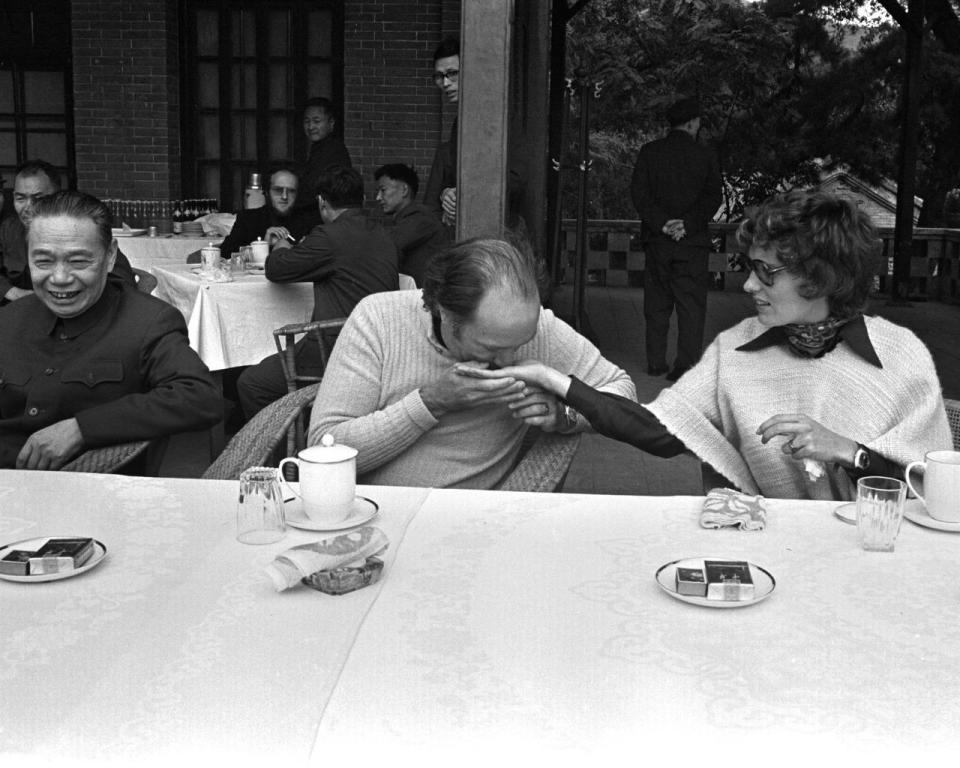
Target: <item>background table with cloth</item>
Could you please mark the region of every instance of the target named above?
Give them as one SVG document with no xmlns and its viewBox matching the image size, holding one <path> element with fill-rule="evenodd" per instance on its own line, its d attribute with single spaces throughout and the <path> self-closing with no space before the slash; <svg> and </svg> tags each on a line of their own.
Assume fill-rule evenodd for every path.
<svg viewBox="0 0 960 768">
<path fill-rule="evenodd" d="M 259 363 L 264 358 L 277 352 L 271 331 L 286 324 L 309 321 L 313 310 L 314 294 L 312 283 L 273 284 L 261 274 L 236 275 L 233 282 L 219 283 L 203 280 L 194 271 L 197 267 L 184 264 L 174 267 L 156 267 L 151 270 L 159 282 L 153 294 L 180 309 L 187 322 L 190 345 L 212 371 Z"/>
<path fill-rule="evenodd" d="M 211 244 L 218 245 L 222 238 L 216 237 L 202 239 L 179 236 L 167 237 L 150 237 L 146 236 L 128 237 L 118 237 L 117 242 L 120 249 L 127 257 L 133 267 L 151 272 L 154 267 L 177 267 L 186 263 L 186 259 L 189 254 Z"/>
</svg>

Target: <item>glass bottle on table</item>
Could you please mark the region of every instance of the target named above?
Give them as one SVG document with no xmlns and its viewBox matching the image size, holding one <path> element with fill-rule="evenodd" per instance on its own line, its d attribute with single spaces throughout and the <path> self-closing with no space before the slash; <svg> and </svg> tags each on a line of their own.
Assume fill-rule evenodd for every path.
<svg viewBox="0 0 960 768">
<path fill-rule="evenodd" d="M 259 173 L 251 173 L 249 182 L 244 194 L 244 208 L 249 210 L 262 207 L 266 204 L 266 199 L 261 184 Z"/>
</svg>

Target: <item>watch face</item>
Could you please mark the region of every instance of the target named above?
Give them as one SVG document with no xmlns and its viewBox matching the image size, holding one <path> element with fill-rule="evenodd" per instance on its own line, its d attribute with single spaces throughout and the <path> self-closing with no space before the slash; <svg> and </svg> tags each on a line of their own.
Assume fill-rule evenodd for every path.
<svg viewBox="0 0 960 768">
<path fill-rule="evenodd" d="M 869 455 L 865 449 L 861 448 L 856 451 L 854 462 L 857 469 L 862 470 L 868 469 L 870 465 L 870 459 Z"/>
</svg>

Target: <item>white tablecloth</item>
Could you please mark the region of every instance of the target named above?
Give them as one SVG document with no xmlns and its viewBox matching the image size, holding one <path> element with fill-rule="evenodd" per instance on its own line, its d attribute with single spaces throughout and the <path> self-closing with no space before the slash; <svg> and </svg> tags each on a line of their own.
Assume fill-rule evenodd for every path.
<svg viewBox="0 0 960 768">
<path fill-rule="evenodd" d="M 218 237 L 201 239 L 180 236 L 156 237 L 139 236 L 117 238 L 119 248 L 126 255 L 132 266 L 149 271 L 158 266 L 167 267 L 175 267 L 185 264 L 187 255 L 212 243 L 217 244 L 223 239 Z"/>
<path fill-rule="evenodd" d="M 176 266 L 156 267 L 151 270 L 159 282 L 153 294 L 180 309 L 187 321 L 190 344 L 212 371 L 251 365 L 276 352 L 272 331 L 286 324 L 309 321 L 313 312 L 314 296 L 312 283 L 279 284 L 270 282 L 261 274 L 238 275 L 231 283 L 215 283 L 201 280 L 186 264 Z"/>
<path fill-rule="evenodd" d="M 675 765 L 792 765 L 814 755 L 855 765 L 955 755 L 960 743 L 960 536 L 903 524 L 895 554 L 865 553 L 858 548 L 855 528 L 833 518 L 831 503 L 771 501 L 768 528 L 759 533 L 702 530 L 696 522 L 701 499 L 520 494 L 365 487 L 359 491 L 381 503 L 380 524 L 392 541 L 383 580 L 375 587 L 335 598 L 301 588 L 277 595 L 259 571 L 279 550 L 320 536 L 291 530 L 283 543 L 253 548 L 234 541 L 236 482 L 132 478 L 0 470 L 0 543 L 42 535 L 92 535 L 108 546 L 106 562 L 76 578 L 45 584 L 0 583 L 0 755 L 11 755 L 166 759 L 186 753 L 256 764 L 307 757 L 320 764 L 402 764 L 413 755 L 426 764 L 584 764 L 584 756 L 610 756 Z M 721 610 L 685 605 L 662 592 L 653 581 L 656 568 L 670 560 L 701 555 L 747 559 L 772 571 L 778 585 L 769 599 L 751 607 Z"/>
<path fill-rule="evenodd" d="M 410 526 L 391 573 L 367 619 L 324 714 L 313 757 L 344 757 L 362 740 L 368 761 L 429 752 L 432 761 L 468 756 L 473 764 L 515 764 L 522 755 L 544 765 L 593 753 L 667 765 L 801 765 L 800 756 L 856 757 L 856 765 L 871 755 L 956 754 L 960 738 L 960 535 L 927 530 L 905 521 L 894 554 L 861 552 L 854 528 L 831 515 L 836 504 L 772 501 L 767 530 L 757 533 L 699 528 L 700 499 L 507 494 L 434 491 Z M 653 574 L 663 563 L 695 556 L 747 559 L 770 570 L 778 582 L 772 597 L 751 607 L 722 610 L 687 605 L 660 591 Z"/>
<path fill-rule="evenodd" d="M 68 580 L 36 584 L 0 582 L 0 749 L 5 766 L 16 753 L 58 760 L 72 766 L 80 759 L 109 758 L 119 765 L 161 764 L 160 759 L 187 753 L 213 758 L 209 765 L 267 764 L 307 758 L 322 708 L 379 585 L 335 598 L 301 586 L 278 595 L 262 569 L 280 550 L 322 537 L 290 529 L 284 541 L 266 546 L 246 546 L 234 540 L 237 483 L 38 472 L 0 471 L 0 544 L 43 535 L 87 535 L 104 543 L 108 557 L 91 571 Z M 428 491 L 420 489 L 360 489 L 381 504 L 375 521 L 392 543 L 384 558 L 388 570 L 406 526 Z"/>
</svg>

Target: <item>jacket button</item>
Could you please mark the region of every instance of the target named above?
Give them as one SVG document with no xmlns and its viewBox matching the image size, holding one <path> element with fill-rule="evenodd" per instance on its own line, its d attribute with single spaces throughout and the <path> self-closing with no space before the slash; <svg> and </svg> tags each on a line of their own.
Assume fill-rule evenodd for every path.
<svg viewBox="0 0 960 768">
<path fill-rule="evenodd" d="M 52 375 L 55 371 L 55 369 L 51 367 L 50 367 L 46 369 L 45 368 L 44 374 L 50 376 L 48 375 Z"/>
<path fill-rule="evenodd" d="M 29 416 L 36 416 L 39 412 L 38 408 L 34 407 L 31 407 L 27 412 Z"/>
</svg>

